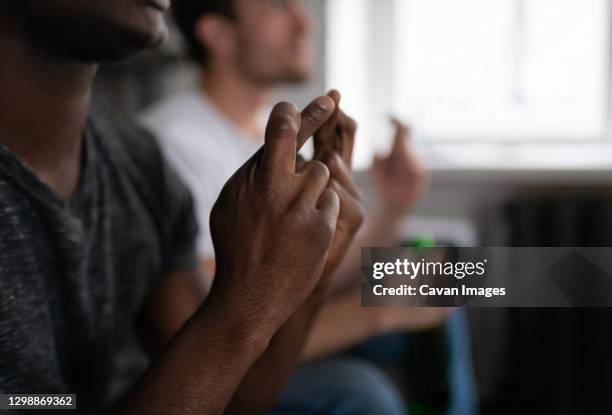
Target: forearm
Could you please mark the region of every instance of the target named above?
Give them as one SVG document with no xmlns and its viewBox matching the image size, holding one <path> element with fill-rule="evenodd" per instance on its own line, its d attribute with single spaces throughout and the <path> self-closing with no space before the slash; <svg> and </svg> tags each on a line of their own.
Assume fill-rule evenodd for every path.
<svg viewBox="0 0 612 415">
<path fill-rule="evenodd" d="M 393 332 L 404 331 L 417 331 L 435 327 L 443 323 L 454 310 L 453 308 L 381 307 L 365 308 L 361 306 L 360 290 L 358 289 L 341 298 L 335 300 L 323 309 L 314 323 L 303 353 L 303 360 L 313 360 L 333 354 L 363 342 L 373 337 Z"/>
<path fill-rule="evenodd" d="M 364 231 L 361 236 L 363 241 L 369 246 L 388 246 L 395 245 L 400 237 L 401 227 L 402 222 L 406 218 L 406 214 L 396 212 L 379 204 L 371 209 L 368 215 L 368 220 L 364 227 Z"/>
<path fill-rule="evenodd" d="M 151 414 L 192 414 L 205 415 L 222 414 L 236 389 L 250 368 L 266 348 L 274 330 L 268 323 L 259 324 L 231 314 L 233 309 L 215 298 L 210 298 L 194 315 L 177 334 L 137 384 L 133 387 L 112 412 L 122 414 L 144 413 Z"/>
<path fill-rule="evenodd" d="M 325 307 L 318 316 L 314 323 L 310 334 L 304 348 L 302 356 L 303 360 L 315 360 L 340 351 L 390 330 L 378 309 L 362 308 L 360 295 L 359 291 L 354 292 L 336 300 Z"/>
<path fill-rule="evenodd" d="M 364 225 L 351 245 L 345 257 L 338 268 L 334 277 L 332 291 L 334 295 L 343 295 L 348 293 L 358 287 L 361 281 L 361 251 L 362 247 L 382 247 L 391 246 L 397 243 L 400 235 L 400 227 L 403 217 L 395 214 L 390 214 L 382 209 L 376 208 L 369 215 Z"/>
<path fill-rule="evenodd" d="M 305 341 L 308 336 L 313 323 L 325 303 L 326 294 L 315 293 L 279 330 L 272 339 L 269 346 L 249 371 L 233 397 L 227 411 L 230 415 L 241 414 L 253 415 L 266 413 L 271 410 L 276 403 L 295 366 L 300 360 Z"/>
</svg>

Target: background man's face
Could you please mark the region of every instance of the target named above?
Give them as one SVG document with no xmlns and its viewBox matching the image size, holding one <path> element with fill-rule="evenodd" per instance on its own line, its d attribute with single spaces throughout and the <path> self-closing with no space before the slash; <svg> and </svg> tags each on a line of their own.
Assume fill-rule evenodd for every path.
<svg viewBox="0 0 612 415">
<path fill-rule="evenodd" d="M 19 0 L 5 2 L 0 8 L 0 13 L 16 21 L 18 26 L 22 28 L 34 42 L 54 52 L 78 59 L 96 61 L 107 61 L 123 58 L 145 47 L 159 44 L 165 39 L 167 32 L 162 12 L 170 5 L 170 0 Z"/>
<path fill-rule="evenodd" d="M 269 84 L 274 84 L 282 82 L 300 82 L 309 77 L 312 64 L 311 28 L 312 24 L 306 12 L 304 2 L 300 0 L 236 0 L 236 26 L 238 42 L 236 56 L 237 63 L 241 72 L 254 81 Z"/>
</svg>

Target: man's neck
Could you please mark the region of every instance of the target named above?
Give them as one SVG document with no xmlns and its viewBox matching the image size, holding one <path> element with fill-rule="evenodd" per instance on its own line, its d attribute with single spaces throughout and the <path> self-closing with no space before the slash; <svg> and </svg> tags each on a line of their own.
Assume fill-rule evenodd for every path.
<svg viewBox="0 0 612 415">
<path fill-rule="evenodd" d="M 223 68 L 210 68 L 203 73 L 202 77 L 201 88 L 206 95 L 219 110 L 239 129 L 251 137 L 258 137 L 261 132 L 258 117 L 259 111 L 265 103 L 270 92 L 270 88 L 252 83 L 242 77 L 234 71 Z"/>
<path fill-rule="evenodd" d="M 96 70 L 96 65 L 58 58 L 36 48 L 17 32 L 3 29 L 1 35 L 3 39 L 0 45 L 0 94 L 3 98 L 0 102 L 0 143 L 8 148 L 44 182 L 48 184 L 60 197 L 67 199 L 75 192 L 80 177 L 81 163 L 82 133 L 88 109 L 92 83 Z"/>
</svg>

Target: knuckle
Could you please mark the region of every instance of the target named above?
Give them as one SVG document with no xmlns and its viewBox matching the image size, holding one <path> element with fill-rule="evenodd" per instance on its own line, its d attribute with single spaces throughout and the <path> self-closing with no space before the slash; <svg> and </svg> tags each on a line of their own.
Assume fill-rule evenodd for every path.
<svg viewBox="0 0 612 415">
<path fill-rule="evenodd" d="M 290 215 L 291 226 L 295 235 L 303 235 L 303 236 L 309 244 L 316 244 L 327 241 L 333 233 L 335 229 L 332 223 L 322 214 L 316 210 L 304 204 L 296 204 L 293 209 Z"/>
<path fill-rule="evenodd" d="M 313 241 L 326 243 L 332 237 L 335 230 L 335 226 L 331 222 L 325 215 L 317 211 L 313 213 L 311 222 L 307 232 L 310 236 Z"/>
<path fill-rule="evenodd" d="M 323 122 L 326 112 L 320 106 L 316 105 L 315 106 L 308 108 L 302 115 L 303 122 L 312 125 L 317 125 Z"/>
<path fill-rule="evenodd" d="M 293 104 L 282 102 L 275 106 L 270 115 L 268 125 L 268 132 L 274 136 L 279 136 L 284 137 L 296 134 L 299 127 L 299 118 L 297 109 Z"/>
<path fill-rule="evenodd" d="M 323 123 L 329 119 L 331 115 L 331 110 L 336 106 L 333 102 L 330 97 L 324 96 L 326 97 L 320 97 L 313 102 L 303 111 L 302 116 L 302 120 L 306 123 L 312 126 L 317 126 Z"/>
<path fill-rule="evenodd" d="M 306 168 L 306 175 L 309 180 L 317 181 L 328 181 L 330 177 L 330 171 L 328 167 L 323 163 L 319 161 L 315 160 L 307 163 Z"/>
<path fill-rule="evenodd" d="M 288 102 L 280 102 L 274 106 L 273 111 L 272 109 L 272 114 L 297 114 L 298 110 L 296 106 L 295 105 Z"/>
<path fill-rule="evenodd" d="M 298 129 L 297 124 L 294 118 L 287 114 L 271 114 L 268 129 L 268 133 L 273 137 L 288 137 L 292 136 L 296 134 Z"/>
</svg>

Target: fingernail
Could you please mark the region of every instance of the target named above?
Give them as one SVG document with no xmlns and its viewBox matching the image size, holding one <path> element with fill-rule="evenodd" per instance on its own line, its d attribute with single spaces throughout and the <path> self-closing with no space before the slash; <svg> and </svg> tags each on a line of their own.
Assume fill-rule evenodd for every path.
<svg viewBox="0 0 612 415">
<path fill-rule="evenodd" d="M 324 97 L 319 97 L 316 102 L 319 108 L 323 111 L 327 111 L 331 109 L 331 107 L 328 99 Z"/>
</svg>

